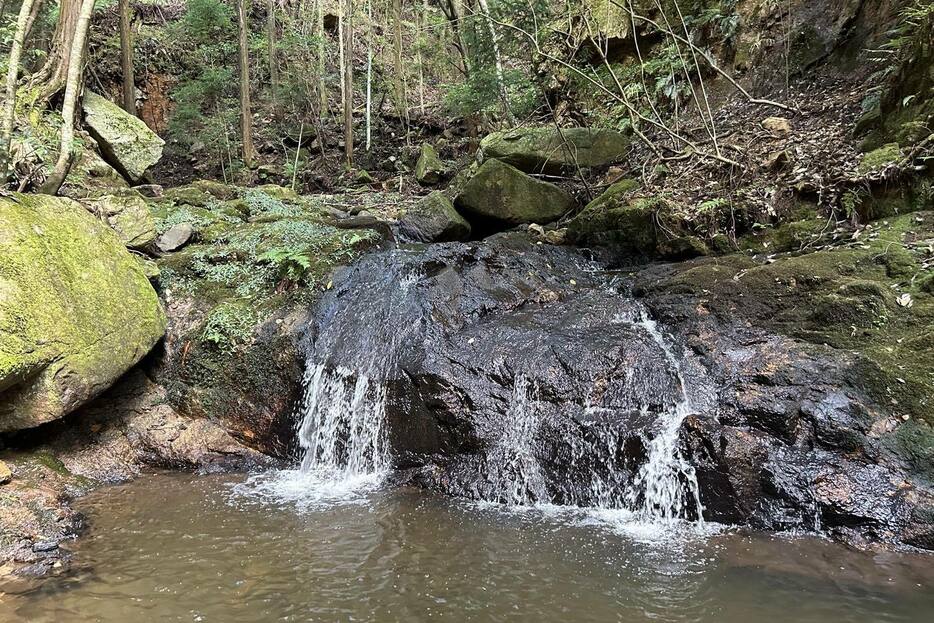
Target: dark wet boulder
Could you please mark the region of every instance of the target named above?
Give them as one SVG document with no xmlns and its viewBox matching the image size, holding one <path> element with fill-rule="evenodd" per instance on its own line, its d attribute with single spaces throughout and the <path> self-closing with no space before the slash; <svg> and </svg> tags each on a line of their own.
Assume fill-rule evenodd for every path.
<svg viewBox="0 0 934 623">
<path fill-rule="evenodd" d="M 404 236 L 413 240 L 421 242 L 441 242 L 465 240 L 470 236 L 471 230 L 469 223 L 457 212 L 449 199 L 441 191 L 435 191 L 412 206 L 400 220 L 399 226 Z"/>
<path fill-rule="evenodd" d="M 703 516 L 709 520 L 775 530 L 801 528 L 824 531 L 857 545 L 875 542 L 927 543 L 932 521 L 918 522 L 934 498 L 928 484 L 891 447 L 891 432 L 911 426 L 868 390 L 862 356 L 778 334 L 743 319 L 759 309 L 742 279 L 756 271 L 749 258 L 738 257 L 735 269 L 723 259 L 649 265 L 624 278 L 610 275 L 575 249 L 536 244 L 524 233 L 509 232 L 472 244 L 442 244 L 369 256 L 337 277 L 309 329 L 310 342 L 327 335 L 324 364 L 344 369 L 372 371 L 374 344 L 379 344 L 386 391 L 386 424 L 396 467 L 408 470 L 417 484 L 450 494 L 509 503 L 539 502 L 624 508 L 646 513 L 645 465 L 673 421 L 677 453 L 679 492 L 682 518 L 698 518 L 689 484 L 694 477 Z M 704 267 L 722 269 L 723 289 L 693 273 Z"/>
<path fill-rule="evenodd" d="M 481 230 L 496 230 L 526 223 L 548 223 L 561 217 L 575 205 L 574 197 L 555 185 L 534 179 L 514 167 L 495 159 L 490 159 L 480 166 L 476 173 L 465 185 L 455 201 L 456 208 Z"/>
<path fill-rule="evenodd" d="M 629 138 L 622 134 L 611 130 L 581 127 L 557 129 L 552 127 L 536 128 L 518 128 L 494 133 L 484 138 L 480 146 L 483 157 L 499 159 L 527 173 L 573 171 L 578 166 L 586 168 L 609 165 L 622 159 L 630 144 Z"/>
</svg>

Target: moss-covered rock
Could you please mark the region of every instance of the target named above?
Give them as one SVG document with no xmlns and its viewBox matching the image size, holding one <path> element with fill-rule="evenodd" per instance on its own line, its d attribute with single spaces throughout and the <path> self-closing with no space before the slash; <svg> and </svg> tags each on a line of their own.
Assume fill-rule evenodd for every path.
<svg viewBox="0 0 934 623">
<path fill-rule="evenodd" d="M 300 397 L 303 358 L 299 344 L 310 303 L 327 288 L 332 274 L 338 266 L 352 262 L 360 253 L 380 240 L 373 230 L 344 230 L 326 224 L 327 214 L 313 210 L 314 201 L 283 202 L 256 188 L 241 192 L 253 215 L 250 221 L 218 221 L 201 229 L 198 242 L 159 259 L 159 285 L 167 301 L 172 322 L 161 361 L 153 375 L 167 389 L 170 403 L 185 415 L 208 418 L 222 423 L 226 429 L 252 447 L 275 454 L 286 455 L 295 401 Z M 211 208 L 159 205 L 169 221 L 177 211 L 209 217 L 222 202 L 215 200 Z"/>
<path fill-rule="evenodd" d="M 445 170 L 442 162 L 437 152 L 432 145 L 425 143 L 421 146 L 420 154 L 415 167 L 415 176 L 417 181 L 421 184 L 430 186 L 440 182 Z"/>
<path fill-rule="evenodd" d="M 145 247 L 155 240 L 156 234 L 156 226 L 148 205 L 145 199 L 135 191 L 128 189 L 124 190 L 115 190 L 85 201 L 96 214 L 107 221 L 128 248 L 141 249 Z"/>
<path fill-rule="evenodd" d="M 934 426 L 934 347 L 934 297 L 924 289 L 932 273 L 927 260 L 929 240 L 934 239 L 934 212 L 919 212 L 867 224 L 856 244 L 846 235 L 835 247 L 826 242 L 808 249 L 795 249 L 796 254 L 777 254 L 764 261 L 741 254 L 700 260 L 679 266 L 674 275 L 647 288 L 696 294 L 706 310 L 731 318 L 740 317 L 755 326 L 809 342 L 860 354 L 862 389 L 899 415 L 906 415 Z"/>
<path fill-rule="evenodd" d="M 484 158 L 496 158 L 528 173 L 553 172 L 573 169 L 577 166 L 586 167 L 600 167 L 619 161 L 624 155 L 630 143 L 629 137 L 614 131 L 588 128 L 566 128 L 559 131 L 553 127 L 538 128 L 520 128 L 494 133 L 481 140 L 481 152 Z"/>
<path fill-rule="evenodd" d="M 412 206 L 400 220 L 400 227 L 403 233 L 411 239 L 423 242 L 436 242 L 466 240 L 470 235 L 471 229 L 469 223 L 457 212 L 449 199 L 441 191 L 435 191 Z"/>
<path fill-rule="evenodd" d="M 147 170 L 161 159 L 164 142 L 160 137 L 150 130 L 142 120 L 122 110 L 119 106 L 88 90 L 83 96 L 82 103 L 86 126 L 91 134 L 98 143 L 103 157 L 115 168 L 133 183 L 139 183 L 145 177 Z"/>
<path fill-rule="evenodd" d="M 32 427 L 62 417 L 104 390 L 151 349 L 163 334 L 167 321 L 157 296 L 136 259 L 125 248 L 115 232 L 79 204 L 68 199 L 39 196 L 14 195 L 0 200 L 0 405 L 0 431 Z"/>
<path fill-rule="evenodd" d="M 456 198 L 455 204 L 459 210 L 480 225 L 482 230 L 527 223 L 547 223 L 558 219 L 572 208 L 575 202 L 572 196 L 555 185 L 534 179 L 514 167 L 495 159 L 489 159 L 482 165 Z"/>
<path fill-rule="evenodd" d="M 672 259 L 686 259 L 709 253 L 707 246 L 687 229 L 682 218 L 677 215 L 673 204 L 662 198 L 635 197 L 632 193 L 640 187 L 634 180 L 624 179 L 615 183 L 601 195 L 588 204 L 580 213 L 568 223 L 568 239 L 571 243 L 586 246 L 608 246 L 620 254 L 649 258 L 666 257 Z"/>
<path fill-rule="evenodd" d="M 859 173 L 866 174 L 881 169 L 898 162 L 902 157 L 901 149 L 898 143 L 890 143 L 864 154 L 860 162 L 858 169 Z"/>
</svg>

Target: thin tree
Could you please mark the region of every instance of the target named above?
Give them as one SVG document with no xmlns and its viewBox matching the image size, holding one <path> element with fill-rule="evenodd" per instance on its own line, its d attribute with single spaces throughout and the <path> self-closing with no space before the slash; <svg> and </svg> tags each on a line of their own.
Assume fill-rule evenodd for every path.
<svg viewBox="0 0 934 623">
<path fill-rule="evenodd" d="M 0 184 L 5 183 L 9 178 L 10 147 L 11 143 L 13 122 L 15 111 L 16 89 L 18 78 L 19 65 L 33 0 L 24 0 L 18 16 L 10 53 L 2 110 L 2 122 L 0 122 Z"/>
<path fill-rule="evenodd" d="M 319 107 L 319 115 L 323 116 L 327 114 L 328 110 L 328 103 L 325 79 L 326 56 L 325 49 L 325 41 L 326 35 L 324 25 L 324 0 L 317 0 L 317 17 L 318 51 L 318 85 Z"/>
<path fill-rule="evenodd" d="M 123 106 L 125 111 L 132 115 L 136 115 L 136 94 L 133 58 L 134 50 L 130 22 L 131 9 L 129 0 L 119 0 L 119 21 L 121 52 L 121 61 L 123 84 Z"/>
<path fill-rule="evenodd" d="M 70 47 L 68 71 L 66 75 L 65 90 L 62 112 L 62 124 L 59 156 L 53 171 L 41 188 L 40 192 L 53 195 L 57 194 L 65 180 L 75 157 L 74 146 L 74 122 L 76 105 L 81 84 L 84 50 L 95 0 L 83 0 L 76 21 L 73 41 Z"/>
<path fill-rule="evenodd" d="M 275 0 L 267 0 L 267 36 L 268 58 L 270 82 L 274 96 L 278 91 L 279 80 L 278 75 L 278 68 L 276 50 L 277 43 L 276 42 L 277 34 L 276 17 L 275 13 L 276 9 L 276 4 Z"/>
<path fill-rule="evenodd" d="M 371 147 L 372 91 L 373 42 L 374 33 L 372 7 L 372 0 L 367 0 L 367 51 L 366 84 L 365 141 L 365 149 L 368 153 Z"/>
<path fill-rule="evenodd" d="M 239 31 L 240 98 L 242 155 L 243 163 L 249 168 L 253 168 L 255 157 L 255 152 L 252 139 L 252 119 L 250 93 L 249 61 L 248 46 L 248 19 L 250 0 L 239 0 L 238 5 Z"/>
<path fill-rule="evenodd" d="M 407 99 L 405 76 L 403 61 L 403 13 L 402 0 L 392 0 L 392 6 L 394 31 L 393 32 L 393 65 L 396 107 L 399 118 L 408 126 L 408 120 L 406 99 Z"/>
<path fill-rule="evenodd" d="M 501 103 L 506 121 L 510 125 L 514 125 L 514 121 L 512 115 L 509 105 L 499 44 L 499 38 L 494 26 L 487 0 L 479 0 L 479 6 L 487 25 L 491 37 L 497 82 Z"/>
<path fill-rule="evenodd" d="M 344 9 L 342 22 L 343 30 L 342 34 L 345 60 L 343 64 L 343 73 L 344 97 L 343 108 L 345 152 L 345 164 L 349 170 L 353 165 L 353 67 L 352 63 L 353 39 L 352 16 L 353 0 L 343 0 Z"/>
</svg>

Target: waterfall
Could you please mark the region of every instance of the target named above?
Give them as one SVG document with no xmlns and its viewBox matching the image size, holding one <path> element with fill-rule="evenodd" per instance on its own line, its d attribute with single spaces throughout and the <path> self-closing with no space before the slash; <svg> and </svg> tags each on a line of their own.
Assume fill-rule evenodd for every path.
<svg viewBox="0 0 934 623">
<path fill-rule="evenodd" d="M 306 390 L 298 434 L 299 443 L 304 452 L 301 467 L 302 472 L 316 472 L 321 476 L 333 480 L 345 480 L 367 475 L 385 472 L 389 465 L 389 456 L 384 430 L 386 390 L 379 380 L 343 367 L 328 369 L 324 364 L 310 364 L 305 375 Z"/>
<path fill-rule="evenodd" d="M 680 390 L 680 398 L 673 404 L 668 406 L 658 419 L 660 426 L 648 444 L 647 460 L 641 467 L 635 481 L 633 492 L 641 492 L 642 504 L 641 511 L 645 517 L 667 521 L 696 517 L 699 522 L 703 523 L 703 512 L 695 470 L 682 456 L 679 441 L 679 432 L 684 421 L 693 411 L 681 364 L 654 320 L 642 313 L 638 322 L 647 332 L 663 351 L 670 367 L 675 374 Z"/>
<path fill-rule="evenodd" d="M 412 311 L 409 289 L 421 278 L 417 272 L 404 272 L 400 266 L 375 287 L 364 290 L 346 290 L 334 294 L 324 314 L 320 333 L 308 355 L 304 380 L 304 393 L 296 418 L 299 445 L 303 452 L 299 471 L 318 483 L 379 483 L 391 466 L 388 440 L 385 428 L 387 391 L 386 384 L 395 372 L 400 351 L 419 323 L 408 317 Z M 338 352 L 350 364 L 334 365 L 328 362 Z"/>
<path fill-rule="evenodd" d="M 488 454 L 486 460 L 486 469 L 498 502 L 513 505 L 528 505 L 549 501 L 540 464 L 535 454 L 535 439 L 538 427 L 538 419 L 535 409 L 537 386 L 521 373 L 515 377 L 513 390 L 505 422 L 506 427 L 499 442 Z"/>
<path fill-rule="evenodd" d="M 590 469 L 589 483 L 574 483 L 582 493 L 576 494 L 574 486 L 567 487 L 571 492 L 571 503 L 603 509 L 625 509 L 651 523 L 690 519 L 703 523 L 703 512 L 695 470 L 681 453 L 679 433 L 684 420 L 694 412 L 681 364 L 656 322 L 642 312 L 617 319 L 641 327 L 663 353 L 668 367 L 677 382 L 678 394 L 657 414 L 654 435 L 645 435 L 646 459 L 631 482 L 625 479 L 623 467 L 615 464 L 616 449 L 619 439 L 613 431 L 598 431 L 599 446 L 571 442 L 572 464 L 591 464 L 597 454 L 602 458 L 601 470 Z M 526 375 L 517 373 L 500 441 L 489 452 L 484 465 L 492 487 L 491 501 L 524 506 L 553 502 L 536 452 L 536 438 L 541 420 L 537 402 L 538 384 Z M 648 406 L 642 406 L 641 415 L 648 417 Z M 587 411 L 600 411 L 591 405 Z"/>
</svg>

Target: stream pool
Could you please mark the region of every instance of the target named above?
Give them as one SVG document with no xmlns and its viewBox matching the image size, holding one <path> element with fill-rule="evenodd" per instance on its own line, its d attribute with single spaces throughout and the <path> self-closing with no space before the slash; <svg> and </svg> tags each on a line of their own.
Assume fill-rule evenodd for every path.
<svg viewBox="0 0 934 623">
<path fill-rule="evenodd" d="M 411 489 L 376 490 L 328 500 L 302 498 L 297 482 L 290 487 L 259 480 L 243 486 L 243 476 L 152 474 L 125 485 L 100 489 L 78 502 L 90 521 L 90 532 L 69 546 L 76 554 L 74 568 L 65 575 L 41 582 L 0 586 L 0 621 L 42 623 L 177 621 L 208 622 L 335 621 L 626 621 L 685 621 L 735 623 L 754 621 L 837 622 L 934 621 L 934 557 L 904 553 L 861 553 L 816 537 L 746 534 L 729 531 L 661 531 L 606 513 L 599 515 L 563 509 L 516 511 L 446 498 Z"/>
</svg>

